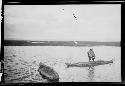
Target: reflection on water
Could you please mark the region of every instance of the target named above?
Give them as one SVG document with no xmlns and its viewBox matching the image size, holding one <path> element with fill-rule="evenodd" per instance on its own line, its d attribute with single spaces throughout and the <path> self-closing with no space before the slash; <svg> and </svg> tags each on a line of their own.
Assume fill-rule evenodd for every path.
<svg viewBox="0 0 125 86">
<path fill-rule="evenodd" d="M 66 65 L 63 63 L 72 62 L 70 63 L 83 62 L 87 62 L 88 60 L 87 54 L 86 53 L 89 49 L 89 47 L 83 47 L 82 51 L 79 47 L 63 47 L 57 46 L 59 47 L 47 46 L 4 46 L 5 49 L 4 54 L 4 72 L 5 82 L 8 83 L 23 83 L 36 82 L 34 83 L 41 82 L 46 83 L 47 81 L 41 77 L 38 71 L 39 63 L 42 62 L 51 67 L 54 68 L 59 75 L 60 77 L 60 82 L 73 82 L 71 81 L 78 82 L 117 82 L 121 81 L 120 77 L 121 79 L 120 73 L 121 75 L 120 68 L 120 48 L 112 47 L 94 47 L 95 53 L 96 53 L 98 57 L 97 56 L 96 60 L 102 59 L 103 60 L 111 60 L 115 55 L 115 60 L 111 66 L 109 65 L 105 65 L 101 66 L 91 67 L 88 69 L 88 67 L 84 68 L 74 68 L 76 67 L 70 68 L 66 68 Z M 88 70 L 85 69 L 87 68 Z"/>
<path fill-rule="evenodd" d="M 88 76 L 89 82 L 92 82 L 93 81 L 95 68 L 91 66 L 90 68 L 89 66 L 88 72 Z"/>
</svg>

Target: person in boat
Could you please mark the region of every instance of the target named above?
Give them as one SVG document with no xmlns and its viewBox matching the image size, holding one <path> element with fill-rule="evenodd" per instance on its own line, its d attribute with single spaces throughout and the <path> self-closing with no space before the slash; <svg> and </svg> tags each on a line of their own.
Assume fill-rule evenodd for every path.
<svg viewBox="0 0 125 86">
<path fill-rule="evenodd" d="M 90 49 L 87 53 L 89 58 L 89 62 L 92 58 L 93 62 L 95 58 L 95 54 L 93 50 L 94 49 Z"/>
</svg>

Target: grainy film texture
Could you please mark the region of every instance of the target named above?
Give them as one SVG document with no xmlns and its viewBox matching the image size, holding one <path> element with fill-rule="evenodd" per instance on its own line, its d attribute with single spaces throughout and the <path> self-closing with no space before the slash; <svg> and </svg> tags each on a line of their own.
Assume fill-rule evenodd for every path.
<svg viewBox="0 0 125 86">
<path fill-rule="evenodd" d="M 4 48 L 4 71 L 5 83 L 45 83 L 66 82 L 121 82 L 121 45 L 120 47 L 121 37 L 121 18 L 120 14 L 121 6 L 117 4 L 100 4 L 96 5 L 4 5 L 4 39 L 5 43 Z"/>
</svg>

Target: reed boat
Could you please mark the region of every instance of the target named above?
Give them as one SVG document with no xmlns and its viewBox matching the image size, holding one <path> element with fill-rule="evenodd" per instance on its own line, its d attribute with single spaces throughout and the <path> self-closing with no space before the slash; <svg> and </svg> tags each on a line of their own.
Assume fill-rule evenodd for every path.
<svg viewBox="0 0 125 86">
<path fill-rule="evenodd" d="M 66 67 L 88 67 L 101 65 L 113 63 L 113 60 L 106 61 L 102 60 L 96 60 L 98 61 L 93 61 L 85 62 L 81 62 L 70 64 L 72 63 L 64 63 L 68 66 Z"/>
<path fill-rule="evenodd" d="M 43 78 L 48 80 L 48 82 L 59 82 L 59 76 L 57 72 L 52 68 L 40 62 L 38 70 L 39 73 Z"/>
</svg>

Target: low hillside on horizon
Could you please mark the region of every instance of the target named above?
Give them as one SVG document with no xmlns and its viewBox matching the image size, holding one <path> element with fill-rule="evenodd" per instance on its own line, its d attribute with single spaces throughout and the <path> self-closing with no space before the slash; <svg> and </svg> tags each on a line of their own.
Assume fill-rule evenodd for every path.
<svg viewBox="0 0 125 86">
<path fill-rule="evenodd" d="M 120 46 L 120 42 L 103 42 L 89 41 L 36 41 L 22 40 L 4 40 L 4 46 Z"/>
</svg>

